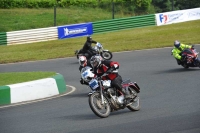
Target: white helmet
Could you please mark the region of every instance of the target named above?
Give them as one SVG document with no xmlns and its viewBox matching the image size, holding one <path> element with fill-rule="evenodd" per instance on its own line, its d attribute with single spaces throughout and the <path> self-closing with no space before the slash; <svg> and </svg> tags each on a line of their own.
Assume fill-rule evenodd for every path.
<svg viewBox="0 0 200 133">
<path fill-rule="evenodd" d="M 79 56 L 79 64 L 84 67 L 87 66 L 87 60 L 85 56 Z"/>
</svg>

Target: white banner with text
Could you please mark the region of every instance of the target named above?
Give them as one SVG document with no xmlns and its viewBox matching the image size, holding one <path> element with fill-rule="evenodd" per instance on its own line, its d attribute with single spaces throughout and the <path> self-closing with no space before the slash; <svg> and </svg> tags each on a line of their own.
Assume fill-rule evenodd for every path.
<svg viewBox="0 0 200 133">
<path fill-rule="evenodd" d="M 177 11 L 167 12 L 156 14 L 156 18 L 157 26 L 170 24 L 175 23 L 183 22 L 187 21 L 196 20 L 200 19 L 200 8 L 196 8 L 192 9 L 182 10 Z"/>
</svg>

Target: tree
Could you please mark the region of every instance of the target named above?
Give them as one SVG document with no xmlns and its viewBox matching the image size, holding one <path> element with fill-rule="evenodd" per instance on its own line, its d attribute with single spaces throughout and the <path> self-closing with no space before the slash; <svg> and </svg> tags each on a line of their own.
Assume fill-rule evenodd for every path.
<svg viewBox="0 0 200 133">
<path fill-rule="evenodd" d="M 175 7 L 176 7 L 181 10 L 186 9 L 188 9 L 200 7 L 200 0 L 175 0 L 176 2 Z"/>
<path fill-rule="evenodd" d="M 167 12 L 172 10 L 172 2 L 169 0 L 152 0 L 152 3 L 154 7 L 156 12 L 158 13 L 159 12 Z"/>
<path fill-rule="evenodd" d="M 141 10 L 145 11 L 148 10 L 149 6 L 150 7 L 152 0 L 133 0 L 134 5 L 135 3 L 136 9 L 137 10 Z"/>
</svg>

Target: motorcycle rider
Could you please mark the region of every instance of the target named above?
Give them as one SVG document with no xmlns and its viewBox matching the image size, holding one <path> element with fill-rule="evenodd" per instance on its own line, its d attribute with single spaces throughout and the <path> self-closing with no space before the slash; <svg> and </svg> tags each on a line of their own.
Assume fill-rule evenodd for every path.
<svg viewBox="0 0 200 133">
<path fill-rule="evenodd" d="M 84 56 L 79 56 L 79 66 L 80 64 L 79 69 L 80 73 L 82 69 L 83 68 L 87 66 L 92 66 L 88 63 L 90 62 L 87 62 L 87 58 Z"/>
<path fill-rule="evenodd" d="M 185 49 L 190 48 L 194 48 L 194 46 L 192 46 L 181 43 L 177 40 L 175 40 L 174 43 L 174 48 L 172 50 L 172 54 L 177 61 L 178 65 L 182 64 L 180 63 L 184 61 L 185 57 L 181 55 L 182 51 Z"/>
<path fill-rule="evenodd" d="M 122 78 L 118 73 L 119 63 L 117 62 L 105 60 L 102 61 L 98 56 L 93 56 L 90 61 L 90 63 L 94 70 L 94 74 L 98 77 L 102 76 L 105 73 L 107 73 L 107 75 L 102 77 L 102 80 L 111 80 L 111 86 L 112 86 L 119 90 L 124 94 L 125 98 L 129 98 L 130 96 L 130 95 L 124 88 L 123 90 L 121 83 L 122 85 Z"/>
<path fill-rule="evenodd" d="M 80 64 L 79 69 L 80 73 L 82 69 L 83 68 L 87 66 L 90 66 L 91 68 L 91 66 L 87 60 L 88 59 L 84 56 L 79 56 L 79 66 Z M 81 77 L 80 82 L 81 84 L 85 84 L 88 85 L 87 81 L 86 83 Z"/>
<path fill-rule="evenodd" d="M 84 53 L 88 53 L 90 58 L 92 56 L 94 52 L 96 52 L 92 47 L 92 43 L 98 44 L 97 43 L 97 42 L 91 39 L 93 38 L 91 36 L 87 36 L 87 39 L 82 49 Z"/>
<path fill-rule="evenodd" d="M 88 59 L 84 56 L 79 56 L 79 66 L 80 64 L 79 69 L 80 73 L 82 69 L 83 68 L 87 66 L 91 67 L 92 68 L 92 67 L 89 61 L 86 60 Z M 87 81 L 86 83 L 81 77 L 80 82 L 81 84 L 85 84 L 88 85 Z M 102 60 L 103 60 L 101 56 L 95 55 L 98 57 Z M 90 69 L 92 70 L 94 69 Z"/>
</svg>

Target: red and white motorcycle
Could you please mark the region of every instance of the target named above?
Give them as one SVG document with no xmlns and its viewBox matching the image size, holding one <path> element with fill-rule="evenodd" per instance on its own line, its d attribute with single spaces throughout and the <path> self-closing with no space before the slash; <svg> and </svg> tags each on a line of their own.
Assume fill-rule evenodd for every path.
<svg viewBox="0 0 200 133">
<path fill-rule="evenodd" d="M 194 67 L 200 67 L 200 59 L 199 61 L 198 56 L 199 52 L 195 51 L 197 50 L 193 48 L 189 48 L 184 50 L 183 50 L 181 54 L 184 59 L 183 58 L 183 62 L 182 60 L 180 64 L 181 65 L 185 68 Z"/>
<path fill-rule="evenodd" d="M 137 84 L 136 82 L 132 82 L 129 80 L 122 82 L 123 89 L 127 89 L 125 90 L 128 91 L 131 97 L 129 99 L 125 99 L 123 93 L 116 89 L 111 86 L 111 81 L 109 80 L 102 80 L 101 77 L 95 77 L 90 67 L 86 67 L 81 70 L 81 75 L 82 79 L 86 82 L 88 82 L 90 89 L 91 87 L 92 92 L 89 96 L 89 105 L 92 111 L 98 116 L 102 118 L 105 118 L 109 116 L 110 112 L 116 111 L 122 109 L 127 108 L 132 111 L 136 111 L 140 110 L 140 100 L 138 94 L 140 92 L 140 88 Z M 104 76 L 106 75 L 101 75 Z"/>
</svg>

